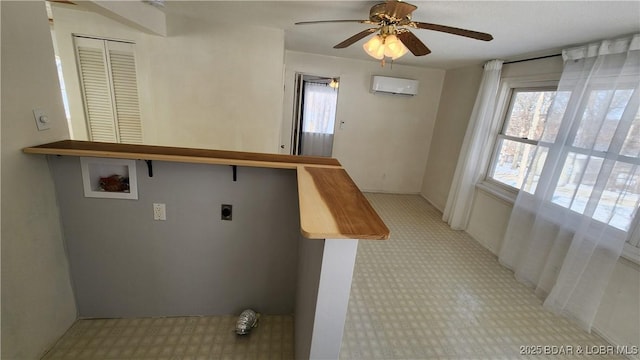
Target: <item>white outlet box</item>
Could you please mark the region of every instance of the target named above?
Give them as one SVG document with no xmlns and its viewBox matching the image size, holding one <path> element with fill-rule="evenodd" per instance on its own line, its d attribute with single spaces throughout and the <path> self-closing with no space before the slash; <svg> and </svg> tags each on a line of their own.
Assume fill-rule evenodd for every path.
<svg viewBox="0 0 640 360">
<path fill-rule="evenodd" d="M 163 221 L 166 220 L 166 205 L 163 203 L 154 203 L 153 206 L 153 212 L 154 220 L 159 220 Z"/>
</svg>

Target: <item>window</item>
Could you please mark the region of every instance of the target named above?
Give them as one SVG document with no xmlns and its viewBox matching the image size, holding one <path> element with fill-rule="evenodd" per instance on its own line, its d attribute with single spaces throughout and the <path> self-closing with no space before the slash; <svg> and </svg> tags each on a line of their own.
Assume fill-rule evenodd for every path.
<svg viewBox="0 0 640 360">
<path fill-rule="evenodd" d="M 78 69 L 82 91 L 89 138 L 92 141 L 132 143 L 142 143 L 142 132 L 139 108 L 134 51 L 134 44 L 127 42 L 74 36 Z"/>
<path fill-rule="evenodd" d="M 303 118 L 302 131 L 307 133 L 330 134 L 334 134 L 335 123 L 337 102 L 337 89 L 332 88 L 326 83 L 315 83 L 311 81 L 304 81 L 304 89 L 303 94 L 304 98 L 303 105 Z"/>
<path fill-rule="evenodd" d="M 572 93 L 571 89 L 561 90 L 553 86 L 527 86 L 515 87 L 507 82 L 503 83 L 502 114 L 502 124 L 496 138 L 493 155 L 486 176 L 485 189 L 503 198 L 509 198 L 504 191 L 515 193 L 522 191 L 539 196 L 551 205 L 548 210 L 553 212 L 553 207 L 569 209 L 577 215 L 588 215 L 607 231 L 631 231 L 634 223 L 640 220 L 640 118 L 638 90 L 634 84 L 616 84 L 615 89 L 596 85 L 588 89 L 587 97 Z M 628 237 L 625 254 L 638 254 L 640 237 L 635 235 Z M 562 122 L 569 103 L 578 113 L 572 116 L 580 121 Z M 537 185 L 545 183 L 546 190 L 543 194 Z M 547 161 L 547 155 L 551 153 L 555 154 L 552 160 Z M 572 104 L 579 98 L 583 99 L 580 104 Z M 528 176 L 529 171 L 533 171 L 533 176 Z M 487 187 L 486 183 L 498 186 Z"/>
<path fill-rule="evenodd" d="M 502 127 L 497 137 L 493 158 L 490 164 L 490 168 L 487 174 L 487 179 L 515 191 L 522 188 L 523 182 L 527 174 L 527 167 L 541 138 L 543 130 L 547 121 L 548 111 L 556 93 L 555 87 L 540 87 L 536 88 L 514 88 L 510 90 L 509 100 Z M 545 156 L 539 156 L 535 170 L 538 175 L 544 164 Z"/>
<path fill-rule="evenodd" d="M 634 89 L 622 86 L 615 89 L 592 88 L 580 108 L 580 118 L 568 132 L 568 136 L 561 159 L 563 163 L 562 172 L 554 178 L 555 189 L 550 200 L 555 204 L 568 208 L 580 214 L 590 213 L 594 219 L 625 232 L 630 229 L 640 205 L 640 172 L 637 168 L 640 164 L 640 112 L 638 112 L 638 100 L 634 98 Z M 638 246 L 637 239 L 633 245 Z"/>
</svg>

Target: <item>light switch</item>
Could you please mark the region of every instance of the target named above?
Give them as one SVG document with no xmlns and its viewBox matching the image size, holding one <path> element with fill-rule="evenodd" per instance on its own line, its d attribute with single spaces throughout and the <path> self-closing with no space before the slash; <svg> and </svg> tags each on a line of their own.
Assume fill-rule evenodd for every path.
<svg viewBox="0 0 640 360">
<path fill-rule="evenodd" d="M 33 112 L 37 127 L 39 131 L 50 129 L 51 124 L 50 123 L 50 119 L 42 109 L 36 109 L 38 108 L 34 109 L 33 108 Z"/>
</svg>

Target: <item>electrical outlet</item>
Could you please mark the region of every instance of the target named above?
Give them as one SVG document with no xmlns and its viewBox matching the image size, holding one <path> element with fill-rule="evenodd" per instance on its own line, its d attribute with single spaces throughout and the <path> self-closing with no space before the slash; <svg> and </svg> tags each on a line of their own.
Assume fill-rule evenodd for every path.
<svg viewBox="0 0 640 360">
<path fill-rule="evenodd" d="M 224 220 L 232 220 L 232 205 L 228 204 L 222 204 L 221 207 L 221 219 Z"/>
<path fill-rule="evenodd" d="M 159 220 L 163 221 L 166 220 L 166 205 L 163 203 L 154 203 L 153 206 L 153 212 L 154 220 Z"/>
</svg>

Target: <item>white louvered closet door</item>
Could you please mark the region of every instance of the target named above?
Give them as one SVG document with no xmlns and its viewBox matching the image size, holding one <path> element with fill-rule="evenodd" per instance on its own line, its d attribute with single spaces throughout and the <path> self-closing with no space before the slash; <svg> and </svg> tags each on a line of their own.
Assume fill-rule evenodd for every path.
<svg viewBox="0 0 640 360">
<path fill-rule="evenodd" d="M 134 52 L 134 45 L 126 43 L 110 41 L 105 41 L 107 48 L 107 57 L 111 72 L 112 88 L 115 105 L 115 110 L 116 126 L 118 130 L 119 141 L 123 143 L 142 143 L 142 132 L 139 107 L 137 81 Z"/>
<path fill-rule="evenodd" d="M 87 38 L 74 36 L 81 86 L 83 94 L 89 137 L 91 141 L 133 143 L 142 143 L 142 131 L 140 117 L 134 53 L 134 44 L 124 42 Z"/>
</svg>

